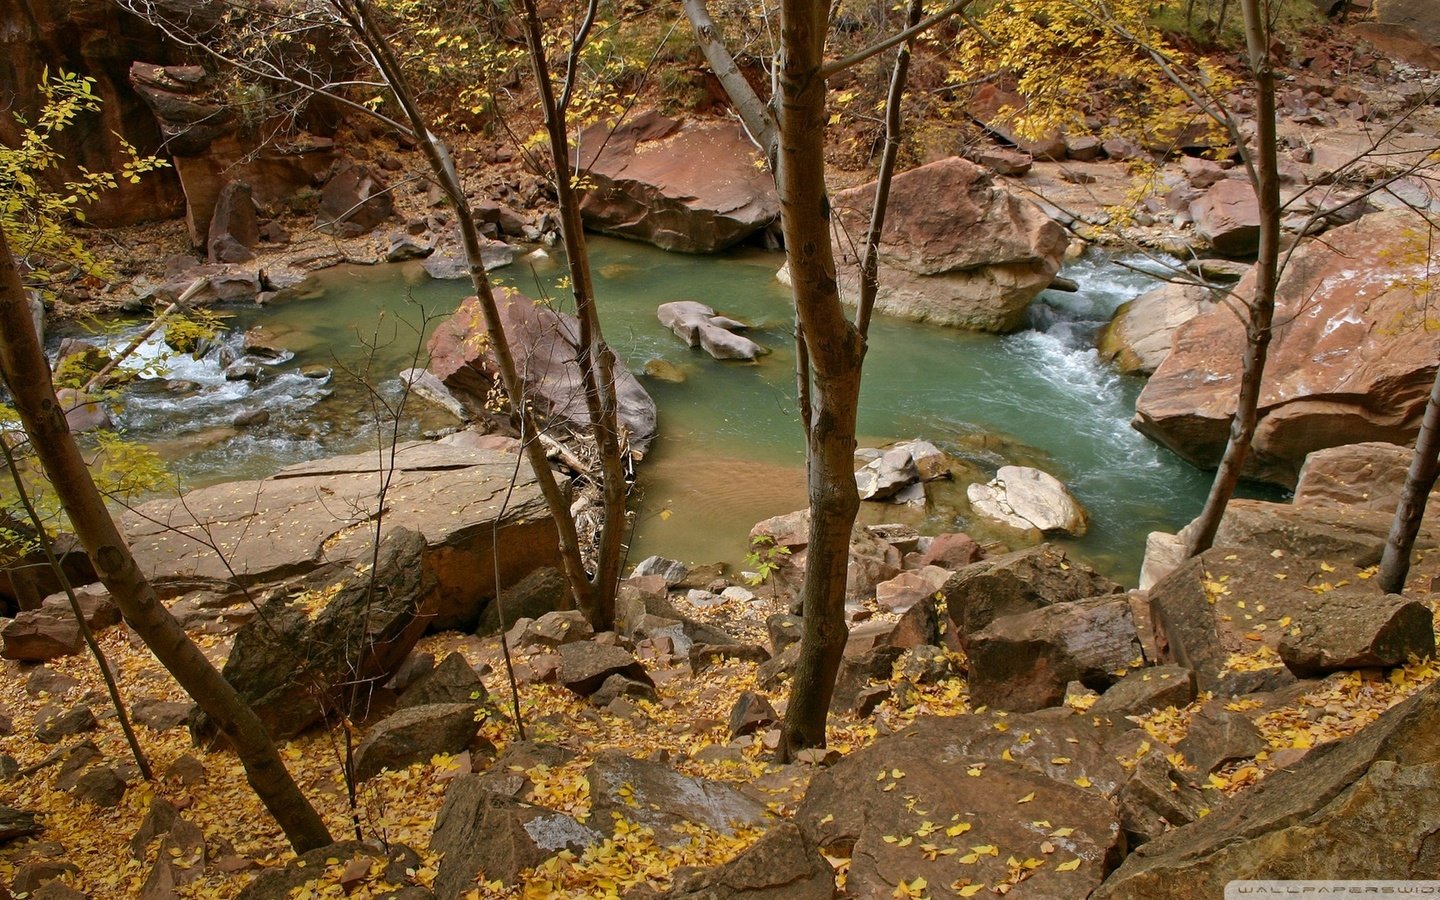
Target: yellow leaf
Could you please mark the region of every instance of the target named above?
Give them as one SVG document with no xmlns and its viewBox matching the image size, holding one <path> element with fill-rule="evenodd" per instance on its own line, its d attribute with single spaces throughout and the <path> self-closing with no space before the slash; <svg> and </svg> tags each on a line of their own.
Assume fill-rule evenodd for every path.
<svg viewBox="0 0 1440 900">
<path fill-rule="evenodd" d="M 1032 791 L 1018 800 L 1017 803 L 1021 804 L 1028 803 L 1033 801 L 1036 794 Z"/>
<path fill-rule="evenodd" d="M 1065 863 L 1062 863 L 1056 866 L 1056 871 L 1072 871 L 1077 870 L 1082 860 L 1078 857 Z"/>
<path fill-rule="evenodd" d="M 945 829 L 946 835 L 950 837 L 956 837 L 970 830 L 972 826 L 967 822 L 962 822 L 951 826 Z"/>
<path fill-rule="evenodd" d="M 1087 788 L 1091 787 L 1093 783 L 1086 776 L 1082 776 L 1074 779 L 1074 783 L 1081 788 Z"/>
<path fill-rule="evenodd" d="M 1011 751 L 1008 748 L 1002 752 L 1002 760 L 1007 761 L 1014 761 Z"/>
<path fill-rule="evenodd" d="M 1068 765 L 1072 760 L 1068 757 L 1058 756 L 1052 758 L 1051 763 L 1057 765 Z"/>
<path fill-rule="evenodd" d="M 957 892 L 961 897 L 971 897 L 979 893 L 986 886 L 983 884 L 974 884 L 959 888 Z"/>
</svg>

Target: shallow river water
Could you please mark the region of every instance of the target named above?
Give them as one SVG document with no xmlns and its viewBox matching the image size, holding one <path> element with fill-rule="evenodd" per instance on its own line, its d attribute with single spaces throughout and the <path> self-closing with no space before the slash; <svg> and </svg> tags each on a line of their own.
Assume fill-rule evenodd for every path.
<svg viewBox="0 0 1440 900">
<path fill-rule="evenodd" d="M 1092 516 L 1089 535 L 1067 543 L 1093 564 L 1125 583 L 1135 582 L 1147 531 L 1179 527 L 1199 510 L 1209 478 L 1132 430 L 1128 424 L 1141 383 L 1100 364 L 1092 347 L 1094 330 L 1121 303 L 1148 288 L 1150 279 L 1097 256 L 1068 266 L 1064 273 L 1081 285 L 1078 294 L 1047 292 L 1032 307 L 1032 329 L 1004 337 L 971 334 L 877 317 L 872 327 L 860 412 L 861 446 L 918 436 L 955 451 L 987 473 L 1006 461 L 1038 465 L 1068 483 Z M 774 278 L 781 256 L 750 249 L 716 257 L 684 256 L 625 241 L 591 237 L 590 244 L 607 339 L 637 372 L 649 359 L 662 358 L 686 371 L 683 384 L 643 379 L 659 407 L 660 436 L 644 464 L 631 562 L 655 551 L 691 562 L 740 561 L 751 524 L 804 505 L 802 437 L 794 418 L 793 354 L 787 292 Z M 215 358 L 173 360 L 167 373 L 136 388 L 117 419 L 132 437 L 155 443 L 188 485 L 267 475 L 290 462 L 370 447 L 389 432 L 375 425 L 401 396 L 395 373 L 418 362 L 425 333 L 467 293 L 465 282 L 431 281 L 413 264 L 324 270 L 267 309 L 234 308 L 232 348 L 245 328 L 263 321 L 295 356 L 266 366 L 269 377 L 259 384 L 225 381 Z M 756 326 L 750 336 L 775 352 L 754 364 L 716 361 L 685 347 L 655 320 L 658 303 L 694 298 Z M 525 257 L 493 275 L 526 293 L 564 296 L 555 286 L 564 273 L 560 259 Z M 445 417 L 412 397 L 401 436 L 448 424 Z M 943 502 L 922 525 L 929 529 L 983 530 Z M 238 412 L 258 407 L 271 411 L 268 424 L 237 431 L 230 424 Z M 917 521 L 895 507 L 864 504 L 866 521 Z M 298 369 L 316 363 L 336 370 L 328 381 L 304 378 Z M 199 384 L 190 394 L 172 392 L 166 380 Z M 381 385 L 376 395 L 364 388 L 357 374 Z"/>
</svg>

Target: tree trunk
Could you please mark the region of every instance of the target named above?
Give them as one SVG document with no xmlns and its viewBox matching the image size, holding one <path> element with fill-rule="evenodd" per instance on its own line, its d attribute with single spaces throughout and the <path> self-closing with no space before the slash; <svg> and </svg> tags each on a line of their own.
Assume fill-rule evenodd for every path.
<svg viewBox="0 0 1440 900">
<path fill-rule="evenodd" d="M 4 233 L 0 229 L 0 368 L 23 424 L 56 495 L 62 502 L 74 531 L 91 558 L 97 573 L 129 624 L 186 692 L 202 707 L 233 746 L 257 795 L 278 823 L 298 854 L 332 843 L 327 827 L 291 778 L 263 724 L 189 638 L 140 571 L 94 483 L 55 398 L 48 366 L 36 336 L 20 277 Z"/>
<path fill-rule="evenodd" d="M 1253 167 L 1260 217 L 1260 240 L 1254 294 L 1247 305 L 1246 342 L 1235 415 L 1232 421 L 1230 437 L 1205 504 L 1191 531 L 1186 555 L 1195 556 L 1211 547 L 1226 507 L 1239 482 L 1258 422 L 1258 408 L 1272 328 L 1278 279 L 1281 208 L 1277 159 L 1275 77 L 1271 61 L 1269 36 L 1261 0 L 1242 0 L 1247 47 L 1256 85 L 1257 105 L 1257 142 Z"/>
<path fill-rule="evenodd" d="M 806 571 L 801 591 L 804 630 L 779 750 L 781 761 L 806 748 L 824 746 L 826 718 L 847 633 L 843 610 L 850 538 L 859 503 L 854 474 L 855 429 L 865 341 L 845 317 L 839 296 L 830 234 L 829 207 L 824 179 L 825 81 L 821 78 L 828 6 L 816 0 L 784 0 L 781 6 L 781 58 L 777 181 L 782 211 L 782 229 L 789 260 L 795 306 L 812 369 L 811 417 L 807 446 L 810 521 Z"/>
<path fill-rule="evenodd" d="M 455 210 L 473 287 L 485 318 L 487 334 L 512 411 L 521 428 L 523 448 L 559 532 L 562 564 L 575 605 L 589 616 L 593 603 L 591 586 L 581 558 L 578 536 L 566 499 L 550 467 L 539 430 L 526 401 L 524 387 L 503 329 L 495 295 L 483 265 L 480 239 L 468 200 L 447 148 L 430 131 L 400 67 L 385 38 L 376 25 L 366 0 L 332 0 L 336 8 L 364 43 L 407 118 L 437 182 Z"/>
<path fill-rule="evenodd" d="M 1379 584 L 1384 593 L 1402 594 L 1410 565 L 1410 556 L 1421 525 L 1429 496 L 1440 473 L 1440 370 L 1437 370 L 1416 442 L 1415 448 L 1380 563 Z"/>
<path fill-rule="evenodd" d="M 565 111 L 557 101 L 546 58 L 538 10 L 533 0 L 523 0 L 527 40 L 549 142 L 563 239 L 579 326 L 579 364 L 587 409 L 599 457 L 604 512 L 592 587 L 591 608 L 585 612 L 596 633 L 614 629 L 615 599 L 626 532 L 627 483 L 622 457 L 614 376 L 615 356 L 603 339 L 578 198 L 572 178 Z M 578 52 L 585 37 L 581 34 L 570 54 L 571 69 L 579 65 Z M 593 0 L 589 18 L 593 21 Z"/>
</svg>

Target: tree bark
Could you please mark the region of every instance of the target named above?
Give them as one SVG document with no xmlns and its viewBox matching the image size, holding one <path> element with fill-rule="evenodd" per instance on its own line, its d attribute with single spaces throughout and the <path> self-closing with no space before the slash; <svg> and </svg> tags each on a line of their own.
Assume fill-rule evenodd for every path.
<svg viewBox="0 0 1440 900">
<path fill-rule="evenodd" d="M 1253 167 L 1260 218 L 1260 235 L 1254 294 L 1247 305 L 1246 342 L 1236 408 L 1227 445 L 1201 513 L 1190 527 L 1187 556 L 1195 556 L 1211 547 L 1227 504 L 1239 483 L 1258 422 L 1258 408 L 1272 327 L 1278 283 L 1281 209 L 1277 155 L 1275 76 L 1270 55 L 1269 35 L 1261 0 L 1241 0 L 1249 59 L 1256 85 L 1256 147 Z"/>
<path fill-rule="evenodd" d="M 595 572 L 591 585 L 591 607 L 585 613 L 596 633 L 614 629 L 615 600 L 626 531 L 627 481 L 623 465 L 614 375 L 615 357 L 603 338 L 578 198 L 573 181 L 565 111 L 557 101 L 545 54 L 539 14 L 534 0 L 522 0 L 527 40 L 549 143 L 563 239 L 579 326 L 578 362 L 592 431 L 599 456 L 604 518 L 599 538 Z M 570 53 L 571 72 L 579 63 L 580 39 Z M 594 19 L 594 0 L 589 18 Z"/>
<path fill-rule="evenodd" d="M 705 0 L 684 0 L 684 9 L 708 63 L 735 107 L 751 136 L 760 146 L 767 160 L 773 164 L 776 158 L 778 137 L 775 120 L 770 110 L 753 89 L 724 43 L 722 31 L 710 16 Z"/>
<path fill-rule="evenodd" d="M 1422 522 L 1429 496 L 1440 473 L 1440 370 L 1437 370 L 1415 445 L 1414 451 L 1380 563 L 1379 582 L 1381 589 L 1388 594 L 1402 594 L 1410 565 L 1411 553 Z"/>
<path fill-rule="evenodd" d="M 782 761 L 804 748 L 824 746 L 826 720 L 847 632 L 844 609 L 850 537 L 859 502 L 854 475 L 855 432 L 864 344 L 860 331 L 845 318 L 839 295 L 830 232 L 829 203 L 824 180 L 825 82 L 821 74 L 827 24 L 827 4 L 815 0 L 784 0 L 781 6 L 781 45 L 779 143 L 777 181 L 796 312 L 811 364 L 811 418 L 807 441 L 807 482 L 810 516 L 806 571 L 801 591 L 804 631 L 779 750 Z"/>
<path fill-rule="evenodd" d="M 467 197 L 446 146 L 432 133 L 385 38 L 376 25 L 366 0 L 331 0 L 334 6 L 365 44 L 406 117 L 436 179 L 456 213 L 471 280 L 486 321 L 487 335 L 512 411 L 521 428 L 523 448 L 559 532 L 562 566 L 576 607 L 588 615 L 593 605 L 591 585 L 582 560 L 574 519 L 570 516 L 568 503 L 550 467 L 543 444 L 538 439 L 540 432 L 526 402 L 524 386 L 502 327 L 496 296 L 483 266 L 480 238 Z"/>
<path fill-rule="evenodd" d="M 27 434 L 76 535 L 88 553 L 99 576 L 128 623 L 182 687 L 212 719 L 233 746 L 246 771 L 249 782 L 298 854 L 332 843 L 325 824 L 291 778 L 264 726 L 182 629 L 138 567 L 94 483 L 55 398 L 48 366 L 34 331 L 21 280 L 4 233 L 0 229 L 0 368 Z"/>
</svg>

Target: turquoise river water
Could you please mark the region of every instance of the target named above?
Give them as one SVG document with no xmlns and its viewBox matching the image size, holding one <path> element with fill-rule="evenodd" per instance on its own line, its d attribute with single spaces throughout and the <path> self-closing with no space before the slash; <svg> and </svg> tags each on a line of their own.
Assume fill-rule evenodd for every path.
<svg viewBox="0 0 1440 900">
<path fill-rule="evenodd" d="M 1098 256 L 1070 264 L 1064 273 L 1081 285 L 1077 293 L 1046 292 L 1032 307 L 1032 328 L 1006 337 L 979 335 L 876 317 L 866 362 L 859 427 L 862 446 L 919 436 L 952 450 L 987 475 L 1006 461 L 1038 465 L 1066 482 L 1091 514 L 1090 532 L 1066 545 L 1121 582 L 1135 582 L 1147 531 L 1178 528 L 1199 510 L 1209 478 L 1129 428 L 1140 380 L 1116 375 L 1092 350 L 1093 334 L 1117 306 L 1154 282 Z M 773 277 L 783 257 L 754 249 L 709 258 L 673 254 L 635 243 L 592 237 L 590 243 L 607 339 L 633 370 L 658 357 L 679 366 L 688 375 L 682 384 L 642 379 L 659 406 L 660 438 L 643 464 L 631 561 L 656 552 L 691 562 L 740 561 L 749 527 L 758 520 L 804 506 L 802 437 L 794 417 L 794 360 L 787 292 Z M 215 358 L 170 361 L 168 372 L 138 386 L 117 419 L 131 436 L 157 445 L 187 485 L 262 476 L 294 461 L 371 447 L 390 430 L 376 426 L 386 416 L 356 375 L 380 384 L 379 399 L 394 404 L 401 396 L 395 373 L 417 362 L 425 332 L 466 293 L 466 282 L 432 281 L 414 263 L 324 270 L 265 309 L 233 308 L 231 347 L 246 327 L 263 321 L 294 356 L 268 365 L 270 377 L 258 384 L 225 381 Z M 756 363 L 718 362 L 684 346 L 655 320 L 656 305 L 675 299 L 696 299 L 755 326 L 750 336 L 775 351 Z M 943 487 L 928 516 L 866 503 L 866 521 L 908 521 L 930 530 L 984 530 Z M 561 259 L 530 256 L 493 275 L 526 293 L 563 297 Z M 400 434 L 410 436 L 447 424 L 445 417 L 412 397 Z M 257 406 L 272 412 L 268 424 L 238 431 L 229 424 L 238 412 Z M 297 370 L 310 363 L 335 369 L 328 382 L 304 378 Z M 171 390 L 175 381 L 192 382 L 189 392 Z"/>
</svg>

